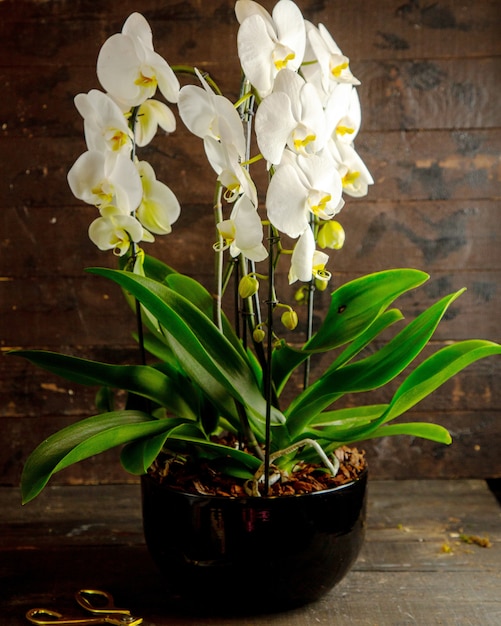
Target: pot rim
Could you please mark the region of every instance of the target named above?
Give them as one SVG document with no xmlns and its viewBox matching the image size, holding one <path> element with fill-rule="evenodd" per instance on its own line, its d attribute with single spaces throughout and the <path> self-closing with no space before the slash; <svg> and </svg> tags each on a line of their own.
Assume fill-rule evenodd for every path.
<svg viewBox="0 0 501 626">
<path fill-rule="evenodd" d="M 180 489 L 176 489 L 169 485 L 158 481 L 152 474 L 146 473 L 141 476 L 141 481 L 148 479 L 154 482 L 158 486 L 173 494 L 177 494 L 196 499 L 210 499 L 216 501 L 238 501 L 242 503 L 251 502 L 257 503 L 262 502 L 293 500 L 295 499 L 319 496 L 336 492 L 341 492 L 367 479 L 368 471 L 368 465 L 359 473 L 358 477 L 340 485 L 327 489 L 305 493 L 286 495 L 260 496 L 227 496 L 197 493 L 188 492 Z"/>
</svg>

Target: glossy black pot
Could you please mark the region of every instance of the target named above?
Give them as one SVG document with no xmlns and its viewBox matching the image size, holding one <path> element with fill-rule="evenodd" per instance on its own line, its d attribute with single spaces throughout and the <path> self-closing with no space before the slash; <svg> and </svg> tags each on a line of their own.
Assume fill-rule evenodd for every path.
<svg viewBox="0 0 501 626">
<path fill-rule="evenodd" d="M 304 495 L 275 498 L 230 498 L 195 495 L 178 492 L 160 484 L 153 476 L 145 475 L 142 480 L 144 534 L 150 553 L 166 579 L 167 587 L 173 598 L 190 608 L 203 606 L 210 610 L 237 610 L 241 613 L 282 610 L 317 600 L 343 578 L 357 558 L 364 536 L 367 471 L 358 480 L 334 489 Z"/>
</svg>

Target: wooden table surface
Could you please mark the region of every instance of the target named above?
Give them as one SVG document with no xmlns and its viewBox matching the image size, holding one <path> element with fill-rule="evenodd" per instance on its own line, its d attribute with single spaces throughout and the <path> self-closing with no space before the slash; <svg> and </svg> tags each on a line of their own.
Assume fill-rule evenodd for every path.
<svg viewBox="0 0 501 626">
<path fill-rule="evenodd" d="M 72 599 L 77 588 L 92 587 L 110 591 L 118 604 L 128 606 L 134 614 L 144 617 L 144 626 L 194 625 L 198 626 L 231 625 L 315 626 L 319 624 L 369 626 L 417 625 L 494 626 L 501 624 L 501 508 L 483 481 L 478 480 L 370 481 L 367 538 L 362 552 L 352 571 L 325 599 L 300 609 L 280 614 L 242 617 L 189 616 L 176 613 L 162 594 L 162 582 L 147 552 L 142 535 L 139 486 L 135 485 L 51 487 L 34 502 L 21 508 L 17 489 L 0 488 L 0 626 L 26 626 L 25 612 L 35 606 L 56 609 L 75 616 L 81 616 Z M 490 547 L 465 543 L 463 535 L 489 539 Z"/>
</svg>

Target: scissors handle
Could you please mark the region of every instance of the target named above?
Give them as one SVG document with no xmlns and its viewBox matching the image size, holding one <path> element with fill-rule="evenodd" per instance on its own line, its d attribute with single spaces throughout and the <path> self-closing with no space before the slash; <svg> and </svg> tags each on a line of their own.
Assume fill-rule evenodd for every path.
<svg viewBox="0 0 501 626">
<path fill-rule="evenodd" d="M 106 624 L 103 618 L 66 618 L 59 612 L 43 608 L 32 608 L 26 614 L 27 620 L 38 626 L 90 626 L 100 624 Z"/>
<path fill-rule="evenodd" d="M 110 616 L 114 615 L 121 616 L 130 616 L 131 614 L 128 609 L 114 607 L 113 595 L 105 591 L 94 589 L 82 589 L 75 594 L 76 602 L 87 611 L 94 615 L 103 615 Z"/>
</svg>

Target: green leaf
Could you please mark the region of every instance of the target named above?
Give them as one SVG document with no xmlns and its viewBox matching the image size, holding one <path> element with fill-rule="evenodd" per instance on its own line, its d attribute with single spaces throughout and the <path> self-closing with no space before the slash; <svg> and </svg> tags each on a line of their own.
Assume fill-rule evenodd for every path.
<svg viewBox="0 0 501 626">
<path fill-rule="evenodd" d="M 173 380 L 155 368 L 143 365 L 112 365 L 80 358 L 47 351 L 31 350 L 19 350 L 11 353 L 25 358 L 39 367 L 56 374 L 68 380 L 84 385 L 95 385 L 111 387 L 128 391 L 149 399 L 167 408 L 176 415 L 193 419 L 196 418 L 189 396 L 185 400 L 178 382 Z"/>
<path fill-rule="evenodd" d="M 387 422 L 402 414 L 412 407 L 466 367 L 480 359 L 501 353 L 501 346 L 493 342 L 482 340 L 464 340 L 444 347 L 428 358 L 415 368 L 413 372 L 404 380 L 392 399 L 384 416 L 384 422 Z"/>
<path fill-rule="evenodd" d="M 202 434 L 198 426 L 193 423 L 188 423 L 183 420 L 173 418 L 169 420 L 169 429 L 157 435 L 144 438 L 134 441 L 128 444 L 123 448 L 120 459 L 121 463 L 125 470 L 132 474 L 139 475 L 146 473 L 148 469 L 152 464 L 164 447 L 165 443 L 172 434 L 176 433 L 180 436 L 199 436 Z"/>
<path fill-rule="evenodd" d="M 126 272 L 101 268 L 92 268 L 91 272 L 111 279 L 132 293 L 158 320 L 165 330 L 170 345 L 186 373 L 198 384 L 220 410 L 229 415 L 235 415 L 229 409 L 228 400 L 233 398 L 242 403 L 248 412 L 258 418 L 264 423 L 266 412 L 266 403 L 258 385 L 244 351 L 235 349 L 233 345 L 204 314 L 187 299 L 167 287 L 143 277 Z M 273 417 L 275 421 L 283 421 L 283 417 L 278 410 L 273 409 Z"/>
<path fill-rule="evenodd" d="M 320 328 L 306 344 L 305 349 L 309 351 L 329 350 L 352 340 L 366 330 L 381 313 L 398 297 L 407 291 L 417 287 L 425 282 L 430 277 L 426 273 L 412 269 L 393 269 L 364 276 L 354 280 L 340 287 L 332 293 L 329 310 Z"/>
<path fill-rule="evenodd" d="M 320 328 L 300 351 L 283 344 L 273 353 L 272 369 L 274 382 L 277 389 L 281 391 L 292 372 L 312 353 L 327 351 L 345 344 L 362 335 L 394 300 L 409 290 L 418 287 L 430 277 L 423 272 L 412 269 L 394 269 L 367 275 L 342 285 L 332 293 L 329 310 Z"/>
<path fill-rule="evenodd" d="M 399 435 L 406 435 L 430 440 L 439 443 L 448 445 L 452 442 L 452 438 L 448 430 L 440 425 L 422 422 L 410 422 L 406 423 L 385 425 L 376 430 L 371 434 L 363 438 L 368 439 Z"/>
<path fill-rule="evenodd" d="M 345 393 L 369 391 L 382 386 L 394 378 L 404 370 L 422 350 L 428 342 L 448 307 L 464 290 L 462 290 L 445 297 L 427 309 L 410 323 L 379 351 L 365 358 L 337 369 L 330 369 L 293 401 L 286 413 L 288 429 L 294 436 L 304 428 L 313 417 Z"/>
<path fill-rule="evenodd" d="M 36 448 L 28 458 L 24 466 L 21 481 L 23 504 L 36 497 L 45 486 L 53 474 L 73 464 L 109 449 L 142 437 L 154 435 L 164 431 L 169 425 L 169 420 L 158 420 L 145 413 L 137 411 L 124 410 L 94 416 L 80 421 L 65 428 L 50 436 Z"/>
</svg>

